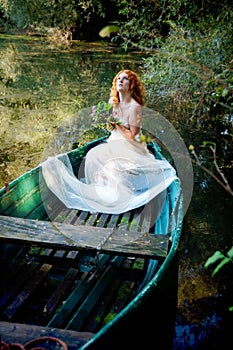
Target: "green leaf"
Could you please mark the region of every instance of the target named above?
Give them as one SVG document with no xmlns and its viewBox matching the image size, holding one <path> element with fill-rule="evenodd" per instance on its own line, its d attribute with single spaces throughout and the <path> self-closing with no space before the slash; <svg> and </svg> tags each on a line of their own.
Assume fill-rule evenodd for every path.
<svg viewBox="0 0 233 350">
<path fill-rule="evenodd" d="M 227 256 L 230 258 L 233 258 L 233 247 L 231 247 L 231 249 L 227 252 Z"/>
<path fill-rule="evenodd" d="M 204 266 L 207 267 L 208 267 L 212 264 L 213 264 L 220 259 L 224 259 L 225 257 L 220 251 L 216 251 L 212 256 L 208 258 Z"/>
<path fill-rule="evenodd" d="M 224 96 L 228 95 L 229 92 L 228 91 L 226 88 L 224 88 L 221 95 L 223 96 L 221 97 L 226 97 Z"/>
<path fill-rule="evenodd" d="M 209 141 L 203 141 L 202 144 L 203 148 L 204 147 L 211 145 L 213 146 L 217 145 L 213 142 Z"/>
<path fill-rule="evenodd" d="M 114 32 L 120 32 L 120 27 L 116 25 L 108 25 L 101 29 L 99 33 L 100 37 L 104 38 L 105 37 L 110 37 L 110 34 Z"/>
<path fill-rule="evenodd" d="M 231 261 L 231 259 L 229 258 L 224 258 L 218 265 L 214 270 L 212 274 L 212 276 L 213 278 L 215 274 L 216 275 L 217 272 L 225 265 Z"/>
</svg>

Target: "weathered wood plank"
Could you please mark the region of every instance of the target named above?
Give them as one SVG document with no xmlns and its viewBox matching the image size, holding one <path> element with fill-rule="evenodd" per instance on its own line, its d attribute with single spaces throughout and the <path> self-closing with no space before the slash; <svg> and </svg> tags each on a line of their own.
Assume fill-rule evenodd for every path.
<svg viewBox="0 0 233 350">
<path fill-rule="evenodd" d="M 15 295 L 17 296 L 18 291 L 25 286 L 25 285 L 30 277 L 34 275 L 39 265 L 36 263 L 29 263 L 25 261 L 24 260 L 21 264 L 18 259 L 17 261 L 16 259 L 15 263 L 11 269 L 7 271 L 7 273 L 4 279 L 4 285 L 1 281 L 0 294 L 0 311 Z"/>
<path fill-rule="evenodd" d="M 47 302 L 44 308 L 44 313 L 45 315 L 52 314 L 52 313 L 57 307 L 62 300 L 65 295 L 70 288 L 78 272 L 78 269 L 70 268 L 72 269 L 69 269 L 62 282 L 58 286 Z"/>
<path fill-rule="evenodd" d="M 56 222 L 50 222 L 17 218 L 5 216 L 0 216 L 0 239 L 10 241 L 14 240 L 23 243 L 41 245 L 66 250 L 93 250 L 97 251 L 101 247 L 101 253 L 134 256 L 147 257 L 152 259 L 165 258 L 167 254 L 169 237 L 166 235 L 159 235 L 125 230 L 121 228 L 116 230 L 109 228 L 94 227 L 87 225 L 73 225 Z"/>
<path fill-rule="evenodd" d="M 27 299 L 41 281 L 52 267 L 52 265 L 45 264 L 41 266 L 39 270 L 35 271 L 35 272 L 32 277 L 29 281 L 20 292 L 17 296 L 6 309 L 5 308 L 4 314 L 10 319 L 21 306 Z"/>
<path fill-rule="evenodd" d="M 37 338 L 49 336 L 58 338 L 64 341 L 68 346 L 68 350 L 77 350 L 89 340 L 94 334 L 87 332 L 80 332 L 62 329 L 45 327 L 33 325 L 29 325 L 16 323 L 4 322 L 0 322 L 0 331 L 1 339 L 9 344 L 12 343 L 18 343 L 23 344 Z"/>
<path fill-rule="evenodd" d="M 107 293 L 103 293 L 101 298 L 99 302 L 94 309 L 91 314 L 91 316 L 88 321 L 85 322 L 88 330 L 95 333 L 102 325 L 104 321 L 106 314 L 106 310 L 109 310 L 112 304 L 112 300 L 114 300 L 115 294 L 118 289 L 120 283 L 120 279 L 115 276 L 114 280 L 110 283 Z"/>
<path fill-rule="evenodd" d="M 88 295 L 88 291 L 93 287 L 95 281 L 95 277 L 103 271 L 104 266 L 108 261 L 108 256 L 104 254 L 97 260 L 94 272 L 91 270 L 91 276 L 89 272 L 85 272 L 77 285 L 63 304 L 50 321 L 48 326 L 59 327 L 59 328 L 63 327 L 69 320 L 69 315 L 73 313 L 73 312 L 78 306 L 82 299 L 85 294 Z"/>
<path fill-rule="evenodd" d="M 105 291 L 107 287 L 113 280 L 117 270 L 118 270 L 125 258 L 123 257 L 116 256 L 113 260 L 108 266 L 88 295 L 88 299 L 87 297 L 82 304 L 78 309 L 69 323 L 67 327 L 69 329 L 80 329 L 86 319 L 90 313 L 97 304 L 102 295 Z"/>
</svg>

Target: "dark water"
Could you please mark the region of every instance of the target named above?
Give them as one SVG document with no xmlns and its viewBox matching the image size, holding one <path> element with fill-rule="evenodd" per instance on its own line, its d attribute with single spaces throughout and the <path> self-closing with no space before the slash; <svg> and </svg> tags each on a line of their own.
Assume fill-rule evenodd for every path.
<svg viewBox="0 0 233 350">
<path fill-rule="evenodd" d="M 228 349 L 228 343 L 231 339 L 231 335 L 233 316 L 228 307 L 233 305 L 232 292 L 232 263 L 225 267 L 214 278 L 210 276 L 214 268 L 205 268 L 204 265 L 206 260 L 217 250 L 226 252 L 232 247 L 232 198 L 226 195 L 225 191 L 221 189 L 214 183 L 209 184 L 208 191 L 201 189 L 200 185 L 196 182 L 190 207 L 185 218 L 180 245 L 178 305 L 176 323 L 176 337 L 174 340 L 174 349 L 220 349 Z"/>
<path fill-rule="evenodd" d="M 140 73 L 144 55 L 138 52 L 127 54 L 103 43 L 74 43 L 72 47 L 64 49 L 52 46 L 37 39 L 19 37 L 3 36 L 0 39 L 0 70 L 1 74 L 0 87 L 0 131 L 1 137 L 0 160 L 0 187 L 38 164 L 50 146 L 52 138 L 53 152 L 64 151 L 85 135 L 85 118 L 89 118 L 86 110 L 99 101 L 108 100 L 113 76 L 121 69 L 129 68 Z M 227 344 L 232 325 L 232 313 L 227 309 L 233 304 L 232 291 L 232 264 L 227 264 L 215 278 L 211 277 L 212 269 L 203 267 L 206 261 L 216 250 L 227 252 L 232 245 L 232 197 L 216 183 L 194 167 L 194 188 L 191 202 L 185 217 L 179 251 L 179 282 L 178 301 L 173 350 L 204 349 L 228 349 Z M 83 123 L 77 123 L 79 110 L 84 110 Z"/>
</svg>

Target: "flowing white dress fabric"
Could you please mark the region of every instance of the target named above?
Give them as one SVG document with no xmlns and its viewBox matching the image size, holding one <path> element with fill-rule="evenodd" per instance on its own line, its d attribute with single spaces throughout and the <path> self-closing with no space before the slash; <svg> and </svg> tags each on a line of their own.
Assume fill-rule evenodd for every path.
<svg viewBox="0 0 233 350">
<path fill-rule="evenodd" d="M 177 177 L 176 173 L 174 169 L 167 160 L 159 160 L 154 157 L 143 144 L 136 141 L 130 141 L 123 136 L 116 128 L 111 134 L 107 141 L 91 149 L 87 154 L 85 158 L 85 178 L 80 180 L 74 175 L 69 157 L 65 154 L 54 157 L 49 157 L 46 161 L 41 164 L 42 168 L 42 173 L 46 183 L 50 190 L 64 203 L 67 208 L 78 209 L 86 211 L 119 214 L 144 205 L 164 191 Z"/>
</svg>

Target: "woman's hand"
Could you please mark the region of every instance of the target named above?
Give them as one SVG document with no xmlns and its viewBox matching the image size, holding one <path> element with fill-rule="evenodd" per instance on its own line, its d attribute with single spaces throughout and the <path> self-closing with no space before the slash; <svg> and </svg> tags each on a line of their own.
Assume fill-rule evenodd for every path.
<svg viewBox="0 0 233 350">
<path fill-rule="evenodd" d="M 139 133 L 140 129 L 141 128 L 130 126 L 130 129 L 129 129 L 122 125 L 116 124 L 115 127 L 122 133 L 123 133 L 124 136 L 131 140 L 135 140 L 135 136 Z"/>
<path fill-rule="evenodd" d="M 110 121 L 107 127 L 107 130 L 110 132 L 114 130 L 116 127 L 116 122 L 115 121 L 111 121 L 111 123 Z"/>
</svg>

